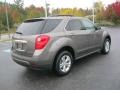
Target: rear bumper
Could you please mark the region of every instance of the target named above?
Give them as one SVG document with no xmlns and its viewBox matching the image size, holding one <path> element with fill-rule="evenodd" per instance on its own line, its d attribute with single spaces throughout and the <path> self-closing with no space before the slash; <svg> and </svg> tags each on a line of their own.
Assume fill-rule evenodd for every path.
<svg viewBox="0 0 120 90">
<path fill-rule="evenodd" d="M 11 55 L 12 55 L 12 59 L 17 63 L 23 66 L 35 69 L 52 69 L 53 63 L 53 59 L 49 57 L 51 57 L 51 54 L 49 54 L 46 56 L 45 57 L 41 55 L 39 56 L 28 57 L 20 55 L 17 54 L 12 52 Z"/>
</svg>

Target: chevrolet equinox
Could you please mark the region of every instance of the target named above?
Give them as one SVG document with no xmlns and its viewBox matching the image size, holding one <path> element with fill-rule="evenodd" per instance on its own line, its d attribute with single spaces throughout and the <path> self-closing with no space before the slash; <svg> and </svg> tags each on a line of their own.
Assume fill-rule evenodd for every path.
<svg viewBox="0 0 120 90">
<path fill-rule="evenodd" d="M 88 19 L 83 17 L 65 16 L 53 16 L 55 17 L 40 18 L 36 18 L 27 20 L 22 23 L 18 28 L 16 32 L 13 36 L 11 53 L 12 55 L 12 59 L 17 63 L 23 66 L 27 67 L 31 69 L 50 69 L 56 72 L 56 74 L 61 75 L 65 75 L 69 73 L 72 67 L 74 60 L 77 60 L 81 58 L 96 52 L 100 52 L 103 54 L 108 54 L 110 50 L 111 42 L 111 38 L 108 32 L 95 25 L 93 22 Z"/>
</svg>

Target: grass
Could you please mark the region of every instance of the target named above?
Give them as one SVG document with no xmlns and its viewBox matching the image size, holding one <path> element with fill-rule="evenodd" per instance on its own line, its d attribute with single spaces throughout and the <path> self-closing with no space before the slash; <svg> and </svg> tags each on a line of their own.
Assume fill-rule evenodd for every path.
<svg viewBox="0 0 120 90">
<path fill-rule="evenodd" d="M 96 23 L 100 26 L 113 27 L 120 27 L 120 24 L 116 24 L 112 22 L 104 20 L 105 21 L 101 21 L 98 23 Z"/>
<path fill-rule="evenodd" d="M 103 26 L 114 26 L 115 24 L 111 22 L 105 21 L 100 21 L 98 24 L 98 25 Z"/>
<path fill-rule="evenodd" d="M 11 34 L 16 32 L 16 28 L 12 28 L 8 31 L 6 31 L 4 30 L 0 32 L 2 34 Z"/>
</svg>

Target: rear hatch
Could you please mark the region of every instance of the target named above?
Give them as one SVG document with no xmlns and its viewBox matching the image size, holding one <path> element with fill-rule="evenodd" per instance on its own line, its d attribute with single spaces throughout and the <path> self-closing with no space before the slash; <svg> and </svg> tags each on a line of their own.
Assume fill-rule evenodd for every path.
<svg viewBox="0 0 120 90">
<path fill-rule="evenodd" d="M 36 37 L 42 35 L 40 34 L 44 34 L 50 32 L 56 28 L 59 24 L 61 21 L 61 19 L 30 19 L 32 20 L 27 20 L 20 25 L 17 30 L 13 37 L 12 44 L 12 51 L 15 53 L 20 55 L 32 57 L 34 53 L 35 49 L 35 47 Z"/>
</svg>

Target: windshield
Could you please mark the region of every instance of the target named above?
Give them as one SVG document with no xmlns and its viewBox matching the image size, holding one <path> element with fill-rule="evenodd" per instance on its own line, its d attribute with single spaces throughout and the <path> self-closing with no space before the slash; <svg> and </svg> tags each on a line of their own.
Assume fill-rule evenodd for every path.
<svg viewBox="0 0 120 90">
<path fill-rule="evenodd" d="M 34 35 L 38 34 L 47 33 L 53 30 L 58 26 L 61 21 L 61 19 L 40 19 L 38 20 L 30 20 L 26 21 L 20 25 L 16 33 L 24 35 Z"/>
</svg>

